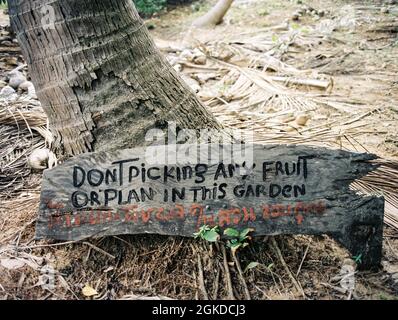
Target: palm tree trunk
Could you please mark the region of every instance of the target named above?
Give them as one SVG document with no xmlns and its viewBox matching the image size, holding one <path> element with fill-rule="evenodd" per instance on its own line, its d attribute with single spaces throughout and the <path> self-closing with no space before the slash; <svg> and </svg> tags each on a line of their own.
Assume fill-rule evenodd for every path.
<svg viewBox="0 0 398 320">
<path fill-rule="evenodd" d="M 15 31 L 31 73 L 32 81 L 36 88 L 38 97 L 49 119 L 51 128 L 56 137 L 55 148 L 68 156 L 90 151 L 111 150 L 143 145 L 146 131 L 151 128 L 164 126 L 168 122 L 173 121 L 181 128 L 197 129 L 206 127 L 220 129 L 220 125 L 166 61 L 155 46 L 143 22 L 140 18 L 131 0 L 9 0 L 9 9 L 12 27 Z"/>
</svg>

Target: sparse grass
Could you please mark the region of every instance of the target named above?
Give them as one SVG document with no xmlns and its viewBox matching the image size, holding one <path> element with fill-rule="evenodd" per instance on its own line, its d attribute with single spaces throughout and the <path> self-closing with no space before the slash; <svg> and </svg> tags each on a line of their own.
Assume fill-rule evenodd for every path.
<svg viewBox="0 0 398 320">
<path fill-rule="evenodd" d="M 166 7 L 167 1 L 165 0 L 133 0 L 136 7 L 139 13 L 144 16 L 150 16 L 160 11 Z"/>
</svg>

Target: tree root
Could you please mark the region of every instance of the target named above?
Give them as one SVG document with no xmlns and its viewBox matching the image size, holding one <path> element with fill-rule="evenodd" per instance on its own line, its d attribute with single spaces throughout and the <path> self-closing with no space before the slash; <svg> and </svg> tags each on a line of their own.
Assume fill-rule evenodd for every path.
<svg viewBox="0 0 398 320">
<path fill-rule="evenodd" d="M 198 263 L 198 275 L 199 287 L 201 291 L 204 300 L 209 300 L 204 281 L 203 269 L 200 254 L 199 256 L 199 252 L 197 255 Z"/>
<path fill-rule="evenodd" d="M 250 292 L 249 290 L 243 274 L 239 260 L 236 254 L 237 253 L 232 253 L 232 256 L 234 260 L 236 266 L 242 283 L 244 289 L 245 297 L 246 300 L 251 300 Z"/>
<path fill-rule="evenodd" d="M 296 288 L 301 294 L 304 297 L 302 298 L 306 298 L 306 296 L 303 289 L 299 283 L 295 278 L 291 272 L 288 266 L 285 261 L 277 243 L 274 237 L 270 237 L 271 243 L 282 265 L 289 276 L 291 280 Z"/>
<path fill-rule="evenodd" d="M 195 20 L 192 25 L 196 27 L 213 27 L 222 22 L 223 18 L 229 9 L 232 4 L 233 0 L 219 0 L 214 7 L 203 16 Z"/>
<path fill-rule="evenodd" d="M 219 287 L 220 270 L 218 263 L 217 265 L 217 269 L 215 283 L 213 291 L 213 300 L 217 300 Z"/>
<path fill-rule="evenodd" d="M 229 273 L 229 268 L 228 264 L 226 251 L 225 246 L 224 244 L 221 244 L 221 250 L 223 257 L 223 262 L 225 273 L 225 277 L 228 294 L 228 299 L 231 300 L 236 300 L 234 295 L 233 290 L 230 272 Z"/>
</svg>

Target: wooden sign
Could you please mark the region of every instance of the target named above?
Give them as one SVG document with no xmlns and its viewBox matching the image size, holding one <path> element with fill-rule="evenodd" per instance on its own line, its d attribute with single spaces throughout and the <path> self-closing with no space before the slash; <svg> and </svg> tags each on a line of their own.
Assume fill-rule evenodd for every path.
<svg viewBox="0 0 398 320">
<path fill-rule="evenodd" d="M 383 197 L 359 195 L 349 188 L 349 183 L 376 168 L 371 162 L 377 156 L 304 146 L 270 145 L 171 145 L 82 154 L 44 172 L 39 213 L 36 234 L 38 238 L 49 238 L 63 240 L 73 240 L 110 235 L 152 233 L 168 235 L 192 236 L 202 225 L 219 226 L 221 230 L 231 227 L 239 230 L 248 227 L 254 228 L 254 235 L 299 234 L 328 234 L 340 242 L 354 255 L 362 257 L 362 269 L 379 265 L 381 256 L 384 201 Z"/>
</svg>

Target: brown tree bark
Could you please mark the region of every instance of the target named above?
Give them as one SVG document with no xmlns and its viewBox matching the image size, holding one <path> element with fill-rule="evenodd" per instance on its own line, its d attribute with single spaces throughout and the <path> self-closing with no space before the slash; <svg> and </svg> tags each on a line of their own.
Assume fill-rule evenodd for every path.
<svg viewBox="0 0 398 320">
<path fill-rule="evenodd" d="M 163 126 L 170 121 L 176 122 L 177 127 L 190 129 L 209 128 L 222 129 L 220 125 L 177 74 L 157 49 L 131 0 L 9 0 L 9 9 L 12 27 L 15 31 L 31 73 L 32 81 L 36 88 L 38 97 L 49 119 L 51 128 L 56 137 L 55 148 L 67 155 L 74 155 L 89 151 L 111 150 L 131 147 L 144 144 L 144 135 L 148 129 Z"/>
</svg>

